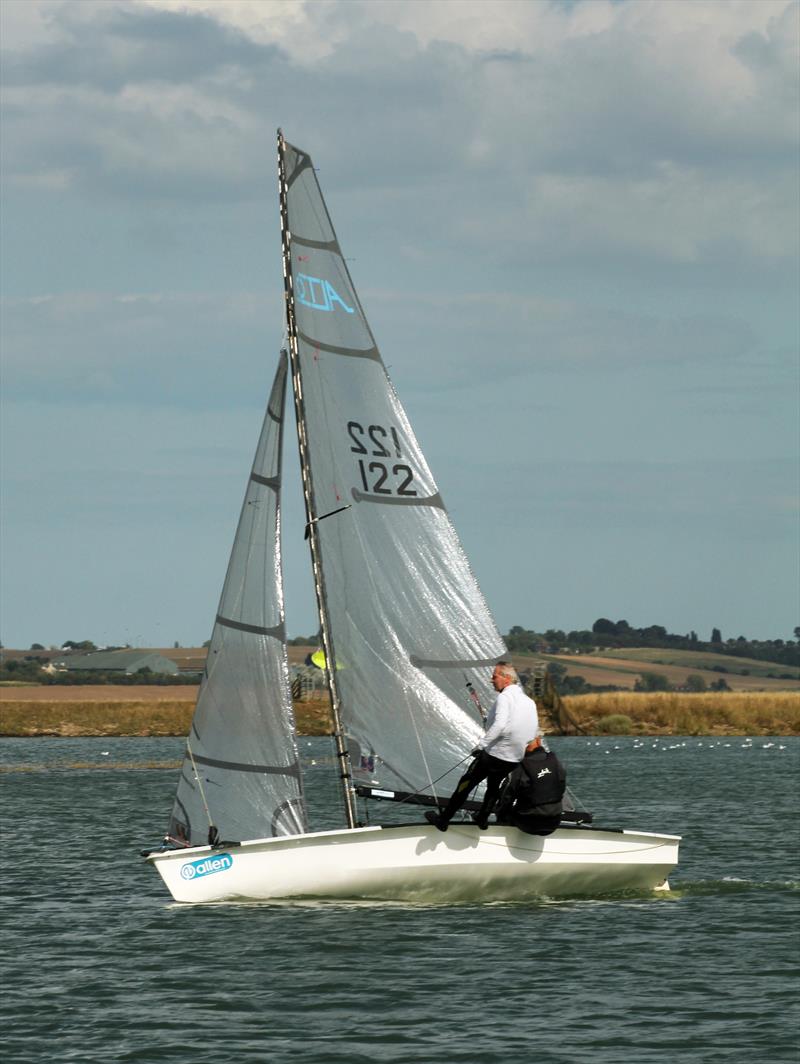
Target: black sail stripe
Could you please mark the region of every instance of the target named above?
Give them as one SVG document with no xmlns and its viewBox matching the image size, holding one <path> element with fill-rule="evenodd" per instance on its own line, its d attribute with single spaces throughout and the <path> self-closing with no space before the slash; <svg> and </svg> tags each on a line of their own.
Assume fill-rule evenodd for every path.
<svg viewBox="0 0 800 1064">
<path fill-rule="evenodd" d="M 356 502 L 362 502 L 381 503 L 389 505 L 427 506 L 446 510 L 440 492 L 428 497 L 412 497 L 369 494 L 355 488 L 351 489 L 352 496 Z"/>
<path fill-rule="evenodd" d="M 325 241 L 317 241 L 291 233 L 291 240 L 292 244 L 298 244 L 303 247 L 320 250 L 330 251 L 341 255 L 341 250 L 337 240 Z"/>
<path fill-rule="evenodd" d="M 279 425 L 283 422 L 282 414 L 285 394 L 285 372 L 283 382 L 281 386 L 279 395 L 277 398 L 276 409 L 273 411 L 271 403 L 268 403 L 267 410 L 267 414 L 272 421 Z M 283 348 L 280 353 L 279 367 L 285 360 L 288 360 L 288 352 Z M 276 381 L 278 379 L 276 374 Z"/>
<path fill-rule="evenodd" d="M 454 668 L 469 668 L 494 666 L 501 660 L 506 652 L 505 651 L 493 657 L 483 659 L 441 660 L 427 659 L 421 658 L 415 655 L 410 655 L 410 660 L 411 664 L 418 668 L 435 668 L 439 669 Z"/>
<path fill-rule="evenodd" d="M 297 158 L 296 166 L 287 180 L 287 189 L 290 188 L 303 171 L 311 167 L 311 161 L 310 156 L 302 152 L 285 142 L 287 147 L 291 147 L 296 154 Z"/>
<path fill-rule="evenodd" d="M 235 762 L 211 758 L 194 753 L 194 761 L 199 764 L 231 771 L 275 775 L 285 775 L 300 779 L 300 767 L 298 763 L 288 766 L 266 765 L 259 765 Z"/>
<path fill-rule="evenodd" d="M 297 335 L 299 339 L 309 346 L 315 349 L 326 352 L 350 357 L 370 359 L 379 362 L 381 361 L 380 354 L 377 347 L 373 347 L 368 349 L 356 349 L 347 347 L 343 347 L 325 343 L 313 339 L 298 330 Z"/>
<path fill-rule="evenodd" d="M 265 477 L 255 473 L 251 473 L 250 479 L 258 483 L 266 486 L 276 491 L 280 488 L 280 481 L 279 477 Z"/>
<path fill-rule="evenodd" d="M 246 632 L 268 636 L 282 640 L 284 637 L 284 627 L 283 623 L 270 628 L 263 627 L 236 621 L 226 618 L 219 614 L 216 616 L 216 622 L 225 627 Z"/>
</svg>

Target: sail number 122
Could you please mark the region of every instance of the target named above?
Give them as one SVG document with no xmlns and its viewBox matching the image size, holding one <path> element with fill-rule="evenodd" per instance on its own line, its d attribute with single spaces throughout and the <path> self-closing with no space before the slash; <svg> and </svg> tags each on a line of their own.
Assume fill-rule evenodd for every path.
<svg viewBox="0 0 800 1064">
<path fill-rule="evenodd" d="M 416 497 L 418 492 L 412 488 L 413 472 L 409 465 L 393 460 L 402 458 L 402 451 L 398 434 L 394 426 L 387 429 L 380 425 L 363 426 L 355 421 L 348 421 L 347 431 L 351 441 L 351 451 L 358 455 L 358 465 L 362 487 L 365 492 L 380 495 L 395 495 L 403 497 Z"/>
</svg>

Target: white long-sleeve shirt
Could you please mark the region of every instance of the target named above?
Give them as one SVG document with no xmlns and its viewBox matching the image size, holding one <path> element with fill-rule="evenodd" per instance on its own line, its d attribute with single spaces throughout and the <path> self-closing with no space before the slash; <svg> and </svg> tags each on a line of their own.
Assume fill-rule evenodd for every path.
<svg viewBox="0 0 800 1064">
<path fill-rule="evenodd" d="M 526 746 L 538 733 L 538 715 L 535 702 L 525 694 L 519 684 L 514 683 L 506 687 L 498 695 L 488 715 L 486 732 L 478 744 L 479 748 L 499 759 L 511 762 L 521 762 Z"/>
</svg>

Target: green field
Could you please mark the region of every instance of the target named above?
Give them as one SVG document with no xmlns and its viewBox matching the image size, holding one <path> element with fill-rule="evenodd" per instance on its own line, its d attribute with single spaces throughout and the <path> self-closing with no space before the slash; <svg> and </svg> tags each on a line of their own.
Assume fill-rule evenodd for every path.
<svg viewBox="0 0 800 1064">
<path fill-rule="evenodd" d="M 673 665 L 701 671 L 707 670 L 716 671 L 723 669 L 733 674 L 759 676 L 800 680 L 800 668 L 788 665 L 724 654 L 657 648 L 621 648 L 603 650 L 602 656 L 611 659 L 621 659 L 651 664 Z"/>
<path fill-rule="evenodd" d="M 643 673 L 654 673 L 663 677 L 674 690 L 686 689 L 690 676 L 700 676 L 708 687 L 722 678 L 732 691 L 800 691 L 800 668 L 719 654 L 651 648 L 601 650 L 594 654 L 546 654 L 534 655 L 512 654 L 512 661 L 523 672 L 540 663 L 555 662 L 566 668 L 567 676 L 578 676 L 594 687 L 613 687 L 632 690 Z"/>
</svg>

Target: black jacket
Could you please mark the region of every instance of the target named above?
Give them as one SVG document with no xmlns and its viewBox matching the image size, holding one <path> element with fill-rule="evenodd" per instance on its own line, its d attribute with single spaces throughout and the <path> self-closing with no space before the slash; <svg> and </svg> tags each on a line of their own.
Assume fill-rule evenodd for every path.
<svg viewBox="0 0 800 1064">
<path fill-rule="evenodd" d="M 555 754 L 539 747 L 530 754 L 526 754 L 519 766 L 512 772 L 501 796 L 498 811 L 498 818 L 508 816 L 512 811 L 516 816 L 558 818 L 562 811 L 562 800 L 566 785 L 566 771 Z"/>
</svg>

